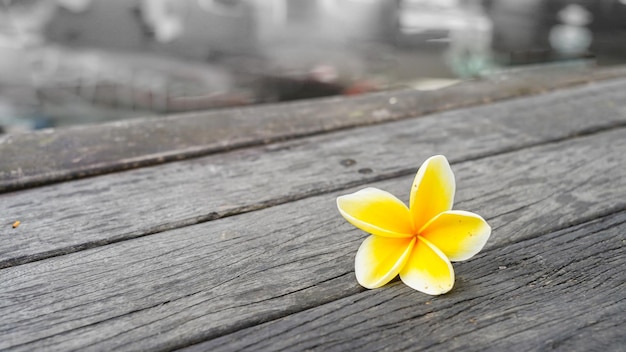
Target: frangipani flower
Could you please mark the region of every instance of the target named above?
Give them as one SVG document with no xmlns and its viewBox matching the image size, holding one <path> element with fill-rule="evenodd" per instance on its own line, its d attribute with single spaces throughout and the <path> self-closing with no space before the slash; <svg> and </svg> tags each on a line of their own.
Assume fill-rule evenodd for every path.
<svg viewBox="0 0 626 352">
<path fill-rule="evenodd" d="M 447 159 L 441 155 L 428 158 L 419 169 L 412 185 L 409 207 L 390 193 L 374 188 L 366 188 L 355 193 L 338 197 L 337 206 L 342 216 L 353 225 L 371 234 L 359 247 L 355 260 L 355 270 L 357 281 L 363 286 L 371 289 L 383 286 L 399 274 L 402 281 L 409 286 L 426 294 L 437 295 L 445 293 L 452 289 L 455 279 L 451 261 L 461 261 L 469 259 L 481 250 L 491 234 L 491 228 L 483 218 L 476 214 L 452 209 L 455 190 L 455 179 Z"/>
</svg>

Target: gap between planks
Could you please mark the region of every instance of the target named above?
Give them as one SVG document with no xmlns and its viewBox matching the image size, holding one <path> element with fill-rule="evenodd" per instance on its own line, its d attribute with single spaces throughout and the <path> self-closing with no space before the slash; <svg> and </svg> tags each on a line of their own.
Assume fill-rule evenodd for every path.
<svg viewBox="0 0 626 352">
<path fill-rule="evenodd" d="M 0 269 L 16 266 L 60 256 L 130 240 L 203 223 L 236 215 L 243 214 L 304 199 L 310 197 L 336 192 L 367 184 L 399 178 L 415 174 L 416 170 L 412 168 L 395 171 L 391 173 L 381 174 L 373 177 L 316 190 L 312 190 L 295 195 L 272 199 L 251 205 L 234 208 L 227 211 L 214 212 L 204 215 L 163 224 L 134 233 L 126 233 L 119 236 L 107 238 L 102 240 L 83 243 L 69 247 L 65 247 L 32 255 L 8 259 L 0 259 Z M 565 137 L 503 150 L 489 154 L 475 156 L 462 160 L 450 160 L 451 165 L 479 160 L 494 156 L 517 152 L 521 150 L 538 146 L 553 144 L 572 139 L 585 137 L 619 128 L 626 128 L 626 123 L 604 128 L 596 128 L 580 132 L 572 137 Z"/>
<path fill-rule="evenodd" d="M 428 297 L 398 283 L 388 285 L 381 289 L 362 292 L 265 323 L 246 328 L 182 350 L 189 352 L 198 351 L 318 350 L 322 351 L 371 350 L 428 350 L 435 348 L 442 351 L 529 350 L 554 349 L 573 351 L 596 350 L 610 351 L 623 349 L 626 338 L 622 331 L 626 318 L 623 313 L 626 308 L 626 276 L 620 268 L 626 265 L 626 211 L 621 211 L 601 218 L 501 247 L 488 249 L 480 257 L 495 257 L 494 261 L 502 264 L 473 261 L 459 267 L 462 277 L 455 290 L 471 291 L 471 297 L 454 291 L 441 297 Z M 605 328 L 594 328 L 598 323 Z"/>
<path fill-rule="evenodd" d="M 200 340 L 220 336 L 251 324 L 255 325 L 363 291 L 349 274 L 353 269 L 352 257 L 363 236 L 341 219 L 334 206 L 334 198 L 339 194 L 327 194 L 283 205 L 121 243 L 0 271 L 0 278 L 4 284 L 0 291 L 4 304 L 0 309 L 0 330 L 5 338 L 0 344 L 0 348 L 28 350 L 46 347 L 60 349 L 169 349 Z M 501 245 L 514 243 L 576 223 L 583 219 L 601 216 L 625 208 L 626 182 L 622 176 L 626 130 L 622 129 L 455 165 L 459 188 L 457 208 L 475 211 L 489 219 L 495 231 L 484 253 L 488 253 Z M 373 184 L 398 195 L 408 193 L 412 176 Z M 483 263 L 484 254 L 470 262 Z M 464 264 L 457 264 L 460 273 Z"/>
<path fill-rule="evenodd" d="M 504 73 L 485 81 L 466 82 L 443 90 L 425 92 L 405 91 L 385 92 L 350 98 L 334 98 L 266 106 L 184 114 L 155 119 L 128 121 L 102 125 L 53 130 L 0 138 L 0 152 L 3 156 L 3 162 L 0 166 L 0 192 L 21 189 L 185 159 L 194 158 L 238 148 L 254 146 L 360 126 L 408 118 L 430 113 L 475 105 L 522 96 L 527 96 L 573 85 L 624 77 L 624 67 L 598 68 L 580 67 L 574 68 L 570 65 L 547 65 L 540 68 L 510 74 Z"/>
<path fill-rule="evenodd" d="M 259 147 L 174 163 L 0 195 L 0 206 L 8 220 L 19 219 L 23 223 L 0 243 L 0 267 L 8 267 L 97 247 L 264 208 L 316 195 L 413 173 L 421 161 L 434 154 L 445 154 L 455 163 L 496 155 L 618 128 L 626 123 L 626 100 L 621 93 L 626 87 L 626 80 L 564 90 L 543 95 L 412 119 L 332 133 L 264 147 Z M 350 159 L 354 164 L 343 164 Z M 372 173 L 363 173 L 359 170 L 368 170 Z"/>
</svg>

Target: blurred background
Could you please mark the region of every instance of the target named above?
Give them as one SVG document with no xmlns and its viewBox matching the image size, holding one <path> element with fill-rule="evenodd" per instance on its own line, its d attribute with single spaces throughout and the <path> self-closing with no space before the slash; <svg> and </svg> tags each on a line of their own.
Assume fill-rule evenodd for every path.
<svg viewBox="0 0 626 352">
<path fill-rule="evenodd" d="M 11 132 L 159 115 L 169 113 L 268 103 L 337 95 L 353 95 L 382 90 L 405 88 L 420 90 L 436 89 L 455 84 L 461 80 L 487 78 L 493 72 L 511 67 L 558 62 L 605 65 L 619 64 L 626 59 L 626 0 L 233 0 L 0 0 L 0 134 Z"/>
</svg>

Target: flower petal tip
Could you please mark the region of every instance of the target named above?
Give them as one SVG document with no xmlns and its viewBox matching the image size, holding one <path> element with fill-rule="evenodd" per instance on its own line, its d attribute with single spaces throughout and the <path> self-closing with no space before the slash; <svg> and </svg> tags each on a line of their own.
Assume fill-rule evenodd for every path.
<svg viewBox="0 0 626 352">
<path fill-rule="evenodd" d="M 358 250 L 355 259 L 355 272 L 357 280 L 361 286 L 370 289 L 381 287 L 397 276 L 400 271 L 405 265 L 409 257 L 416 242 L 416 238 L 390 238 L 371 235 L 361 245 Z"/>
<path fill-rule="evenodd" d="M 454 271 L 450 262 L 446 255 L 434 245 L 427 240 L 418 236 L 417 242 L 405 266 L 400 272 L 400 277 L 403 282 L 412 288 L 421 292 L 432 295 L 439 295 L 448 292 L 453 288 L 455 279 Z"/>
<path fill-rule="evenodd" d="M 337 204 L 340 213 L 345 219 L 356 227 L 371 234 L 380 236 L 398 238 L 405 238 L 412 237 L 412 229 L 409 210 L 406 205 L 394 196 L 387 192 L 374 188 L 369 187 L 361 190 L 354 193 L 338 197 Z"/>
<path fill-rule="evenodd" d="M 441 212 L 448 211 L 452 209 L 456 188 L 456 184 L 453 172 L 445 156 L 441 155 L 437 155 L 429 158 L 421 165 L 414 179 L 411 190 L 409 206 L 414 229 L 419 230 L 430 220 Z"/>
<path fill-rule="evenodd" d="M 439 214 L 425 225 L 420 234 L 440 250 L 452 261 L 463 261 L 469 259 L 478 253 L 485 245 L 491 234 L 491 228 L 485 220 L 479 215 L 465 211 L 453 210 L 455 211 L 447 211 Z"/>
</svg>

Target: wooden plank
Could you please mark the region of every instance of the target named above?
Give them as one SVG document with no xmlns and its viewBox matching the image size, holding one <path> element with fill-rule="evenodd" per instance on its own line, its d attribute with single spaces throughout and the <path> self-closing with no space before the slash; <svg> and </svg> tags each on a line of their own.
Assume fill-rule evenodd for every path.
<svg viewBox="0 0 626 352">
<path fill-rule="evenodd" d="M 0 329 L 0 347 L 17 350 L 52 349 L 111 350 L 150 350 L 180 347 L 219 336 L 362 292 L 353 275 L 353 256 L 365 234 L 354 229 L 339 216 L 335 206 L 335 197 L 355 189 L 322 195 L 256 211 L 67 255 L 0 270 L 0 295 L 2 299 Z M 471 262 L 481 266 L 494 262 L 489 250 L 626 209 L 626 180 L 623 176 L 623 166 L 626 161 L 626 129 L 620 129 L 454 165 L 459 189 L 456 208 L 478 212 L 489 220 L 494 230 L 485 254 Z M 412 179 L 411 175 L 372 184 L 407 199 Z M 459 267 L 459 282 L 454 294 L 471 295 L 475 280 L 466 280 L 463 264 Z M 537 268 L 520 266 L 534 274 Z"/>
<path fill-rule="evenodd" d="M 455 290 L 444 296 L 430 297 L 415 291 L 398 282 L 376 291 L 367 291 L 267 323 L 256 326 L 184 349 L 184 351 L 314 351 L 400 350 L 475 351 L 526 351 L 549 350 L 574 351 L 622 351 L 626 345 L 626 273 L 623 269 L 626 263 L 626 212 L 621 212 L 601 219 L 498 248 L 483 254 L 475 260 L 456 266 L 458 276 Z"/>
<path fill-rule="evenodd" d="M 495 75 L 491 80 L 464 83 L 445 89 L 428 92 L 418 92 L 411 90 L 385 92 L 350 98 L 333 98 L 282 104 L 173 115 L 166 117 L 150 117 L 143 119 L 22 134 L 0 136 L 0 192 L 25 188 L 55 182 L 200 156 L 232 149 L 352 127 L 400 119 L 512 97 L 539 93 L 569 85 L 625 76 L 626 71 L 623 67 L 596 69 L 585 67 L 549 66 L 545 68 L 510 74 Z"/>
<path fill-rule="evenodd" d="M 189 225 L 356 185 L 396 176 L 414 174 L 416 167 L 429 156 L 440 153 L 447 155 L 452 162 L 459 162 L 557 140 L 626 124 L 626 79 L 560 91 L 549 94 L 368 127 L 332 133 L 264 147 L 253 148 L 175 163 L 0 195 L 0 207 L 5 224 L 0 231 L 0 267 L 6 267 Z M 23 222 L 17 230 L 9 226 L 16 220 Z"/>
</svg>

